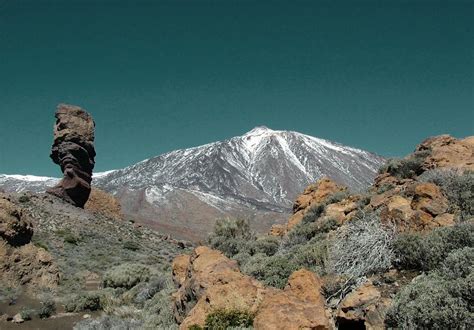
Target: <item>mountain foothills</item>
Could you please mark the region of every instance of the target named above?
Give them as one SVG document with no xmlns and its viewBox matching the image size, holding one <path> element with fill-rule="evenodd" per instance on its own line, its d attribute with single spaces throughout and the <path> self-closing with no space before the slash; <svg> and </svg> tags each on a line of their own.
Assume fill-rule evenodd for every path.
<svg viewBox="0 0 474 330">
<path fill-rule="evenodd" d="M 126 168 L 96 175 L 93 182 L 95 186 L 114 195 L 120 202 L 126 216 L 149 227 L 180 238 L 197 240 L 205 238 L 216 219 L 231 216 L 252 218 L 251 226 L 261 232 L 267 231 L 275 222 L 284 222 L 290 211 L 293 200 L 309 184 L 325 175 L 355 191 L 367 188 L 373 180 L 377 170 L 384 162 L 383 158 L 371 153 L 295 132 L 275 131 L 265 127 L 258 127 L 242 136 L 193 148 L 175 151 L 152 158 Z M 0 175 L 0 187 L 7 191 L 41 191 L 55 182 L 53 178 L 42 178 Z"/>
</svg>

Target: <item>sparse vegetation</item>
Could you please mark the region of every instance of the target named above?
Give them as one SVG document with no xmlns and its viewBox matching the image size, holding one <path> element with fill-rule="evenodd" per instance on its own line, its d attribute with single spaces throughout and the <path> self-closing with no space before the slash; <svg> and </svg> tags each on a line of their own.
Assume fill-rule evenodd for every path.
<svg viewBox="0 0 474 330">
<path fill-rule="evenodd" d="M 250 327 L 253 323 L 254 315 L 247 311 L 222 309 L 211 312 L 207 315 L 205 325 L 205 329 L 221 330 L 225 330 L 234 327 Z"/>
<path fill-rule="evenodd" d="M 419 151 L 405 158 L 401 159 L 392 159 L 388 160 L 386 164 L 380 168 L 379 173 L 388 173 L 391 175 L 400 179 L 409 179 L 419 175 L 423 173 L 423 165 L 426 158 L 431 153 L 428 151 Z"/>
<path fill-rule="evenodd" d="M 459 213 L 459 220 L 466 220 L 474 217 L 474 171 L 464 171 L 452 169 L 435 169 L 433 170 L 427 171 L 420 176 L 420 181 L 431 182 L 439 186 L 444 194 L 448 199 L 450 203 L 450 212 Z"/>
<path fill-rule="evenodd" d="M 243 219 L 219 219 L 215 225 L 214 230 L 208 238 L 208 242 L 210 246 L 223 252 L 226 256 L 231 257 L 246 249 L 249 241 L 255 240 L 255 235 L 251 230 L 248 221 Z"/>
<path fill-rule="evenodd" d="M 51 299 L 49 298 L 42 301 L 41 302 L 41 306 L 39 310 L 38 311 L 38 316 L 41 318 L 48 318 L 52 315 L 53 315 L 56 310 L 56 306 L 54 301 Z"/>
<path fill-rule="evenodd" d="M 399 292 L 396 296 L 394 302 L 387 315 L 386 320 L 387 326 L 401 328 L 457 329 L 471 329 L 474 325 L 474 315 L 472 311 L 472 282 L 474 278 L 474 248 L 468 247 L 451 252 L 439 268 L 427 274 L 421 275 Z"/>
<path fill-rule="evenodd" d="M 261 281 L 266 285 L 267 285 L 279 288 L 283 288 L 286 284 L 287 280 L 291 273 L 298 269 L 298 265 L 287 255 L 276 255 L 269 257 L 263 254 L 256 254 L 242 267 L 243 272 Z"/>
<path fill-rule="evenodd" d="M 412 233 L 400 234 L 394 241 L 395 264 L 398 268 L 428 271 L 434 269 L 443 262 L 450 252 L 465 247 L 474 247 L 474 222 L 464 222 L 451 227 L 447 227 L 436 229 L 426 234 L 418 233 Z"/>
<path fill-rule="evenodd" d="M 88 311 L 94 311 L 102 309 L 103 295 L 99 292 L 87 292 L 76 296 L 69 301 L 65 305 L 65 312 L 78 312 L 87 310 Z"/>
<path fill-rule="evenodd" d="M 150 274 L 150 268 L 141 264 L 135 264 L 127 263 L 115 267 L 106 272 L 104 275 L 103 283 L 104 287 L 121 288 L 129 289 L 141 282 L 149 280 Z"/>
</svg>

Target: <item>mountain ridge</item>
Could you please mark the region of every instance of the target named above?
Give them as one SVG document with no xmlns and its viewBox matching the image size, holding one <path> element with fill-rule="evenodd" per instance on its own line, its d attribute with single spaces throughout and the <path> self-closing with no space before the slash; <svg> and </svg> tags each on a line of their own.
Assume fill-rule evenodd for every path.
<svg viewBox="0 0 474 330">
<path fill-rule="evenodd" d="M 259 219 L 255 225 L 257 230 L 267 230 L 273 223 L 281 221 L 288 215 L 295 198 L 306 186 L 324 176 L 328 176 L 334 180 L 355 190 L 361 190 L 370 185 L 380 165 L 384 163 L 385 159 L 375 154 L 359 149 L 292 131 L 274 130 L 264 126 L 258 126 L 243 135 L 190 148 L 171 151 L 142 161 L 122 169 L 103 172 L 94 174 L 93 185 L 114 195 L 121 201 L 125 214 L 141 222 L 167 232 L 177 234 L 169 227 L 186 228 L 199 233 L 199 237 L 203 238 L 210 227 L 201 223 L 212 225 L 216 218 L 230 216 L 256 217 L 264 215 L 265 220 Z M 47 180 L 43 177 L 39 182 L 29 181 L 15 181 L 15 176 L 0 176 L 0 186 L 8 184 L 7 191 L 17 191 L 26 190 L 30 185 L 39 192 L 42 185 L 55 183 L 54 179 Z"/>
</svg>

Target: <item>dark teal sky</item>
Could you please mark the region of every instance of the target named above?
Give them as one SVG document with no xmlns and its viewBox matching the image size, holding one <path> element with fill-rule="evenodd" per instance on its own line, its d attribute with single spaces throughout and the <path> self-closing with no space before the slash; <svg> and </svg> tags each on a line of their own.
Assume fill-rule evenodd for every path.
<svg viewBox="0 0 474 330">
<path fill-rule="evenodd" d="M 56 104 L 63 102 L 79 105 L 91 112 L 96 121 L 97 171 L 118 168 L 173 149 L 189 147 L 242 134 L 257 125 L 297 131 L 390 156 L 407 154 L 425 137 L 445 133 L 460 137 L 474 134 L 474 1 L 330 1 L 190 1 L 42 1 L 0 0 L 0 173 L 16 173 L 60 176 L 60 169 L 48 159 Z"/>
</svg>

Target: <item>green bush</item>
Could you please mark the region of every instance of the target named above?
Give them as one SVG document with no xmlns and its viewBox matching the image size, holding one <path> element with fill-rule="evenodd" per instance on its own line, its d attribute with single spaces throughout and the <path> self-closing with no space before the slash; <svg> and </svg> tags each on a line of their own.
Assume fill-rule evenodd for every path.
<svg viewBox="0 0 474 330">
<path fill-rule="evenodd" d="M 349 197 L 349 193 L 346 191 L 339 191 L 337 192 L 332 194 L 325 200 L 325 204 L 327 205 L 340 202 L 346 198 Z"/>
<path fill-rule="evenodd" d="M 57 235 L 62 238 L 65 243 L 68 243 L 73 245 L 77 245 L 78 242 L 80 242 L 80 238 L 68 229 L 62 229 L 64 230 L 60 230 L 56 231 L 56 235 Z"/>
<path fill-rule="evenodd" d="M 401 159 L 392 159 L 388 160 L 386 164 L 380 168 L 379 173 L 387 173 L 400 179 L 407 179 L 412 178 L 419 175 L 423 173 L 423 165 L 426 158 L 429 154 L 429 151 L 419 151 L 405 158 Z"/>
<path fill-rule="evenodd" d="M 297 270 L 297 264 L 295 263 L 290 255 L 276 255 L 269 257 L 263 254 L 255 254 L 242 268 L 243 272 L 261 281 L 266 285 L 281 288 L 285 286 L 290 274 Z"/>
<path fill-rule="evenodd" d="M 39 310 L 38 311 L 38 316 L 41 318 L 48 318 L 52 315 L 53 315 L 56 310 L 56 306 L 54 301 L 50 299 L 46 299 L 48 300 L 41 301 L 41 306 Z"/>
<path fill-rule="evenodd" d="M 404 269 L 412 269 L 426 271 L 434 269 L 444 261 L 449 253 L 455 250 L 467 247 L 474 247 L 474 222 L 464 222 L 451 227 L 445 227 L 434 230 L 426 234 L 416 233 L 412 233 L 400 234 L 394 241 L 393 245 L 395 256 L 395 260 L 394 264 L 399 268 Z"/>
<path fill-rule="evenodd" d="M 285 239 L 282 243 L 283 247 L 287 248 L 298 245 L 305 244 L 316 237 L 322 238 L 321 234 L 325 234 L 332 230 L 337 229 L 339 225 L 335 219 L 329 218 L 331 219 L 321 220 L 316 222 L 310 223 L 304 223 L 302 222 L 298 224 L 290 231 Z"/>
<path fill-rule="evenodd" d="M 469 247 L 451 252 L 438 268 L 426 275 L 422 275 L 416 278 L 408 285 L 398 292 L 387 314 L 386 321 L 387 326 L 401 328 L 448 329 L 472 329 L 474 325 L 474 316 L 472 312 L 474 271 L 474 249 Z"/>
<path fill-rule="evenodd" d="M 164 276 L 158 281 L 150 280 L 150 283 L 146 286 L 152 291 L 157 291 L 156 293 L 150 292 L 148 296 L 154 295 L 148 300 L 146 300 L 143 306 L 143 314 L 144 324 L 143 328 L 148 329 L 176 329 L 178 328 L 174 314 L 173 307 L 173 301 L 171 295 L 175 289 L 173 281 L 170 276 Z"/>
<path fill-rule="evenodd" d="M 224 253 L 227 257 L 231 257 L 247 249 L 248 242 L 255 241 L 255 236 L 251 230 L 248 221 L 241 219 L 221 219 L 216 222 L 213 232 L 208 236 L 208 242 L 211 247 L 219 250 Z"/>
<path fill-rule="evenodd" d="M 19 202 L 22 203 L 26 203 L 30 201 L 30 197 L 26 195 L 23 195 L 19 197 Z"/>
<path fill-rule="evenodd" d="M 215 330 L 225 330 L 231 327 L 250 327 L 253 323 L 254 315 L 248 311 L 232 310 L 224 309 L 220 309 L 212 312 L 207 315 L 205 323 L 205 328 Z"/>
<path fill-rule="evenodd" d="M 34 310 L 28 309 L 23 309 L 20 311 L 20 315 L 23 320 L 27 321 L 32 319 L 32 315 L 34 314 Z"/>
<path fill-rule="evenodd" d="M 122 264 L 111 269 L 104 274 L 103 283 L 104 287 L 121 288 L 129 289 L 141 282 L 144 282 L 148 280 L 150 276 L 150 270 L 148 267 L 141 264 Z"/>
<path fill-rule="evenodd" d="M 98 292 L 87 292 L 76 296 L 71 300 L 65 304 L 65 308 L 66 312 L 79 312 L 88 310 L 89 311 L 94 311 L 102 309 L 101 298 L 102 298 L 102 294 Z"/>
<path fill-rule="evenodd" d="M 292 256 L 294 262 L 297 266 L 298 269 L 302 268 L 306 268 L 323 276 L 326 273 L 328 256 L 328 240 L 321 237 L 317 237 L 313 239 L 306 244 L 297 246 L 288 253 L 289 256 Z"/>
<path fill-rule="evenodd" d="M 250 254 L 255 255 L 253 254 L 262 253 L 268 255 L 266 256 L 271 256 L 275 254 L 278 250 L 280 243 L 280 238 L 273 236 L 264 236 L 250 243 L 249 244 L 249 250 Z"/>
<path fill-rule="evenodd" d="M 420 180 L 426 182 L 432 182 L 440 187 L 443 193 L 448 199 L 451 205 L 450 211 L 453 212 L 459 211 L 460 220 L 466 220 L 474 216 L 474 171 L 464 171 L 449 169 L 451 170 L 441 169 L 435 169 L 425 172 L 420 176 Z"/>
<path fill-rule="evenodd" d="M 123 248 L 126 249 L 133 251 L 135 251 L 139 250 L 140 247 L 139 244 L 134 241 L 125 241 L 123 244 Z"/>
<path fill-rule="evenodd" d="M 315 222 L 322 214 L 324 212 L 326 204 L 317 204 L 309 207 L 311 208 L 306 212 L 304 216 L 303 215 L 302 223 L 306 224 Z"/>
</svg>

